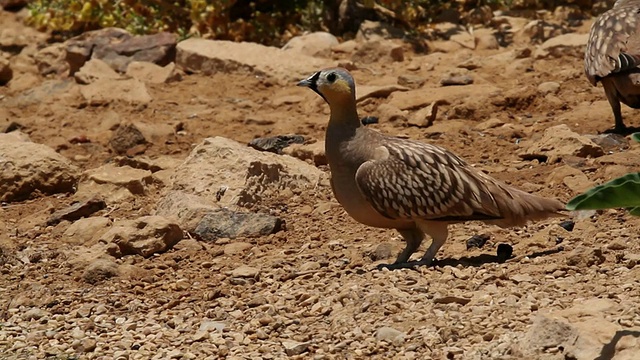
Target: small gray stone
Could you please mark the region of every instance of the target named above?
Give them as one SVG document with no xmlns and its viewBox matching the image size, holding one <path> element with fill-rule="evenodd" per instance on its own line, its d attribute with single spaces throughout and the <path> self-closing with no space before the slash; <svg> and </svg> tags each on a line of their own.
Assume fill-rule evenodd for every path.
<svg viewBox="0 0 640 360">
<path fill-rule="evenodd" d="M 473 83 L 473 78 L 469 75 L 456 75 L 452 76 L 447 76 L 441 79 L 441 85 L 446 86 L 453 86 L 468 85 Z"/>
<path fill-rule="evenodd" d="M 554 94 L 554 95 L 558 93 L 560 89 L 560 84 L 556 82 L 544 82 L 538 85 L 538 90 L 543 96 L 549 94 Z"/>
<path fill-rule="evenodd" d="M 41 309 L 37 308 L 32 308 L 28 310 L 22 315 L 23 319 L 28 321 L 31 320 L 39 320 L 49 315 L 49 313 Z"/>
<path fill-rule="evenodd" d="M 234 277 L 251 278 L 255 278 L 260 272 L 261 271 L 257 268 L 245 265 L 242 265 L 232 271 L 231 274 Z"/>
<path fill-rule="evenodd" d="M 283 149 L 288 146 L 292 144 L 302 144 L 305 140 L 304 136 L 298 135 L 279 135 L 273 137 L 257 138 L 250 141 L 248 145 L 257 150 L 262 151 L 266 151 L 281 154 Z"/>
<path fill-rule="evenodd" d="M 84 281 L 91 284 L 95 284 L 108 279 L 114 277 L 118 275 L 118 265 L 112 261 L 105 259 L 98 259 L 89 265 L 82 275 Z"/>
<path fill-rule="evenodd" d="M 377 341 L 384 341 L 392 343 L 398 339 L 404 339 L 405 335 L 404 333 L 398 330 L 391 327 L 380 327 L 376 332 L 375 336 Z"/>
<path fill-rule="evenodd" d="M 394 256 L 394 252 L 395 250 L 394 245 L 388 242 L 383 242 L 376 246 L 375 250 L 373 252 L 370 256 L 373 261 L 376 261 L 388 259 Z"/>
<path fill-rule="evenodd" d="M 219 332 L 222 332 L 226 326 L 226 324 L 222 322 L 214 321 L 203 321 L 200 326 L 198 330 L 199 331 L 210 331 L 215 330 Z"/>
<path fill-rule="evenodd" d="M 308 348 L 310 344 L 309 342 L 300 342 L 289 340 L 284 340 L 283 339 L 282 344 L 285 350 L 285 352 L 288 356 L 292 356 L 299 355 L 308 351 Z"/>
</svg>

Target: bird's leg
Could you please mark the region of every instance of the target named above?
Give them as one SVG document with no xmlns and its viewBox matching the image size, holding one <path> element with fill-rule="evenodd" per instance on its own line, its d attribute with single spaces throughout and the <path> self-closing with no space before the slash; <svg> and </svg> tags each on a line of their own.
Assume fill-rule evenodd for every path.
<svg viewBox="0 0 640 360">
<path fill-rule="evenodd" d="M 440 248 L 444 245 L 448 236 L 448 224 L 440 222 L 432 222 L 428 224 L 419 224 L 423 231 L 427 233 L 432 237 L 432 241 L 429 247 L 419 262 L 420 262 L 427 266 L 431 265 L 431 264 Z"/>
<path fill-rule="evenodd" d="M 448 224 L 444 222 L 428 222 L 417 222 L 418 227 L 421 231 L 421 233 L 426 233 L 432 237 L 432 242 L 422 258 L 419 261 L 396 263 L 386 266 L 382 266 L 390 269 L 411 268 L 419 266 L 430 266 L 439 250 L 444 244 L 448 236 Z"/>
<path fill-rule="evenodd" d="M 407 230 L 398 230 L 401 235 L 405 241 L 406 245 L 404 249 L 398 256 L 396 260 L 393 264 L 382 264 L 378 266 L 378 269 L 388 268 L 389 270 L 412 267 L 408 261 L 410 257 L 418 248 L 421 244 L 424 238 L 424 233 L 418 228 Z"/>
<path fill-rule="evenodd" d="M 621 110 L 621 105 L 619 99 L 617 95 L 617 91 L 615 87 L 614 79 L 607 79 L 607 81 L 603 81 L 603 85 L 605 92 L 605 94 L 609 102 L 612 109 L 614 115 L 615 125 L 614 132 L 620 134 L 626 132 L 626 127 L 623 121 Z"/>
</svg>

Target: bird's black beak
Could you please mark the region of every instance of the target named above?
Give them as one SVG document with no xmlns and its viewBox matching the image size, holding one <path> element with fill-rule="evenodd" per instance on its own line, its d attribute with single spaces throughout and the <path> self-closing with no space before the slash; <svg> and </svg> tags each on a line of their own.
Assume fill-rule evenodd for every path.
<svg viewBox="0 0 640 360">
<path fill-rule="evenodd" d="M 308 78 L 298 82 L 297 85 L 298 86 L 313 88 L 315 88 L 315 83 L 312 79 L 312 77 Z"/>
<path fill-rule="evenodd" d="M 310 88 L 312 90 L 322 97 L 324 100 L 324 95 L 318 90 L 317 83 L 318 78 L 319 79 L 320 75 L 320 71 L 318 71 L 308 78 L 301 81 L 297 83 L 297 86 L 301 86 Z"/>
</svg>

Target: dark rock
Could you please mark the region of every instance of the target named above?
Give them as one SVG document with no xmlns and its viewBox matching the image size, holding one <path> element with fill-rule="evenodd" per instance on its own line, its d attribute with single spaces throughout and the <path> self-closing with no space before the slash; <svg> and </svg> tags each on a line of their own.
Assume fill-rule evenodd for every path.
<svg viewBox="0 0 640 360">
<path fill-rule="evenodd" d="M 623 136 L 619 134 L 607 133 L 606 134 L 590 135 L 585 136 L 591 140 L 602 148 L 604 152 L 614 152 L 629 149 L 629 141 Z"/>
<path fill-rule="evenodd" d="M 17 11 L 23 8 L 28 4 L 28 0 L 0 0 L 0 8 L 2 8 L 7 11 Z"/>
<path fill-rule="evenodd" d="M 2 57 L 0 57 L 0 86 L 5 85 L 13 78 L 13 71 L 10 65 L 10 64 L 9 60 Z"/>
<path fill-rule="evenodd" d="M 467 75 L 458 75 L 454 76 L 449 76 L 442 79 L 441 80 L 441 85 L 446 86 L 467 85 L 468 85 L 473 83 L 473 79 L 471 76 Z"/>
<path fill-rule="evenodd" d="M 50 218 L 46 221 L 48 226 L 56 225 L 61 221 L 65 220 L 73 222 L 78 219 L 89 216 L 96 212 L 106 208 L 106 204 L 104 200 L 98 197 L 92 197 L 87 200 L 75 203 L 64 209 L 59 210 L 52 214 Z"/>
<path fill-rule="evenodd" d="M 366 126 L 367 125 L 373 124 L 377 124 L 379 121 L 378 117 L 372 116 L 366 116 L 362 118 L 361 119 L 361 123 Z"/>
<path fill-rule="evenodd" d="M 283 149 L 288 146 L 292 144 L 302 144 L 305 140 L 303 136 L 299 135 L 279 135 L 273 137 L 257 138 L 250 141 L 248 145 L 253 148 L 260 151 L 266 151 L 281 154 Z"/>
<path fill-rule="evenodd" d="M 278 232 L 284 228 L 284 220 L 270 215 L 235 211 L 224 208 L 220 208 L 206 213 L 202 218 L 194 229 L 194 233 L 198 238 L 209 241 L 221 238 L 235 238 L 239 236 L 263 236 Z"/>
<path fill-rule="evenodd" d="M 467 249 L 468 250 L 475 247 L 481 249 L 490 238 L 490 235 L 486 234 L 483 234 L 479 235 L 474 235 L 470 238 L 468 239 L 466 243 Z"/>
<path fill-rule="evenodd" d="M 110 146 L 119 154 L 126 154 L 128 150 L 129 150 L 139 145 L 145 145 L 147 141 L 141 131 L 133 124 L 124 124 L 119 126 L 112 136 L 109 142 Z"/>
<path fill-rule="evenodd" d="M 512 257 L 513 249 L 511 245 L 502 243 L 498 245 L 497 252 L 498 261 L 503 262 L 507 260 Z"/>
<path fill-rule="evenodd" d="M 71 39 L 67 42 L 66 55 L 65 59 L 69 64 L 70 75 L 74 75 L 92 56 L 95 49 L 105 47 L 114 42 L 121 42 L 131 38 L 131 34 L 122 29 L 114 28 L 106 28 L 104 29 L 83 33 L 83 34 Z"/>
<path fill-rule="evenodd" d="M 559 226 L 570 232 L 574 229 L 575 222 L 571 220 L 565 220 L 560 223 Z"/>
<path fill-rule="evenodd" d="M 175 50 L 178 37 L 174 34 L 164 32 L 151 35 L 133 36 L 124 30 L 115 28 L 106 28 L 85 33 L 68 41 L 66 59 L 70 67 L 70 75 L 74 74 L 91 58 L 101 59 L 107 63 L 115 70 L 122 73 L 126 71 L 129 64 L 134 61 L 142 61 L 151 62 L 164 67 L 175 60 Z"/>
</svg>

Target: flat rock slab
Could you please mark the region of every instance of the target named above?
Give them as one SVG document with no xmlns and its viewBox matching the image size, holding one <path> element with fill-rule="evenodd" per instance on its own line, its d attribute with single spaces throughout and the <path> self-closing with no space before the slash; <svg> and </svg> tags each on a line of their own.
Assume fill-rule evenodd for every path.
<svg viewBox="0 0 640 360">
<path fill-rule="evenodd" d="M 372 86 L 364 85 L 358 87 L 356 93 L 356 101 L 359 102 L 364 100 L 368 98 L 385 98 L 394 92 L 399 91 L 406 91 L 410 89 L 406 87 L 394 84 L 389 85 L 384 85 L 378 86 L 370 85 Z"/>
<path fill-rule="evenodd" d="M 255 43 L 212 40 L 197 38 L 190 38 L 177 44 L 176 64 L 180 66 L 187 71 L 194 72 L 202 72 L 208 74 L 219 72 L 228 73 L 240 71 L 244 71 L 285 81 L 301 80 L 309 76 L 315 71 L 328 66 L 327 62 L 295 51 L 288 51 Z"/>
<path fill-rule="evenodd" d="M 402 110 L 410 110 L 422 108 L 436 101 L 450 104 L 473 97 L 479 101 L 482 99 L 487 99 L 486 102 L 490 102 L 487 100 L 502 91 L 495 86 L 483 84 L 471 84 L 473 85 L 448 87 L 426 88 L 401 92 L 395 92 L 391 95 L 388 103 Z"/>
<path fill-rule="evenodd" d="M 151 172 L 147 170 L 137 169 L 127 166 L 116 166 L 111 164 L 107 164 L 99 168 L 90 170 L 85 173 L 88 179 L 99 184 L 111 184 L 126 188 L 134 194 L 142 194 L 146 185 L 152 181 Z"/>
<path fill-rule="evenodd" d="M 552 57 L 574 56 L 577 57 L 582 58 L 584 55 L 585 44 L 588 42 L 589 34 L 583 34 L 569 33 L 553 37 L 547 40 L 535 51 L 534 56 L 537 59 Z"/>
<path fill-rule="evenodd" d="M 87 217 L 96 212 L 106 208 L 106 204 L 104 200 L 97 196 L 95 196 L 90 198 L 73 204 L 63 209 L 61 209 L 52 214 L 50 218 L 47 221 L 47 225 L 54 225 L 64 220 L 69 221 L 74 221 L 83 217 Z"/>
</svg>

